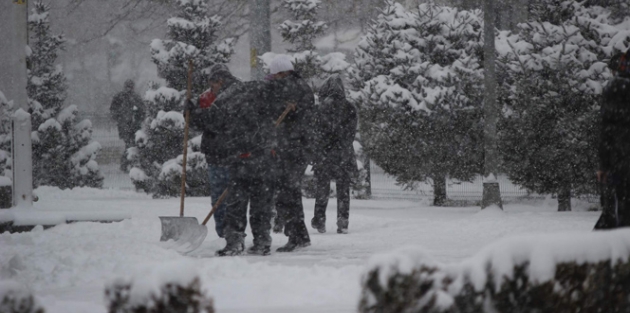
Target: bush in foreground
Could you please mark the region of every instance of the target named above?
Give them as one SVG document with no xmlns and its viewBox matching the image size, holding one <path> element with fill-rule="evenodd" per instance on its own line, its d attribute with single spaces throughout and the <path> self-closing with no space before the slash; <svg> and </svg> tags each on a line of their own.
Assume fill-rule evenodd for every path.
<svg viewBox="0 0 630 313">
<path fill-rule="evenodd" d="M 630 312 L 630 230 L 620 230 L 611 232 L 564 236 L 528 237 L 503 240 L 483 250 L 477 255 L 459 264 L 445 265 L 433 261 L 426 253 L 407 249 L 391 255 L 376 257 L 363 278 L 359 312 L 366 312 L 541 312 Z"/>
<path fill-rule="evenodd" d="M 17 283 L 12 281 L 4 281 L 0 283 L 0 312 L 5 313 L 44 313 L 45 311 L 38 303 L 36 299 L 31 292 L 30 292 L 25 288 Z"/>
<path fill-rule="evenodd" d="M 174 282 L 167 282 L 162 284 L 157 292 L 149 290 L 147 291 L 137 290 L 130 281 L 117 280 L 105 289 L 108 313 L 176 313 L 180 312 L 199 313 L 214 313 L 213 300 L 204 295 L 201 289 L 201 284 L 199 278 L 195 278 L 190 282 L 186 284 Z"/>
</svg>

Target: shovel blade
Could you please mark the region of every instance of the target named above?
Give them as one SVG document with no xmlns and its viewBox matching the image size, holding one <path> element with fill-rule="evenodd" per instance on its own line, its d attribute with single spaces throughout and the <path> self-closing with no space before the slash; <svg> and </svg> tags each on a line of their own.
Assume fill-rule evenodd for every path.
<svg viewBox="0 0 630 313">
<path fill-rule="evenodd" d="M 190 252 L 198 248 L 202 243 L 206 237 L 208 231 L 206 225 L 199 225 L 198 220 L 193 217 L 160 217 L 162 228 L 162 233 L 160 241 L 166 241 L 168 247 L 176 250 L 182 253 Z"/>
</svg>

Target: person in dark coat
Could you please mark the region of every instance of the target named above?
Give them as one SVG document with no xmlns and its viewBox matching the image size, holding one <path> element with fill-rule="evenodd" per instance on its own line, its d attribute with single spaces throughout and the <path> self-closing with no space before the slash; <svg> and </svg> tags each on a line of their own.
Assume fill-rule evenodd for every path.
<svg viewBox="0 0 630 313">
<path fill-rule="evenodd" d="M 320 104 L 318 108 L 317 147 L 318 152 L 313 167 L 316 186 L 314 216 L 310 224 L 321 233 L 326 232 L 326 209 L 330 193 L 330 181 L 335 179 L 337 196 L 337 233 L 347 233 L 349 220 L 350 194 L 351 179 L 356 176 L 358 169 L 353 146 L 358 120 L 356 107 L 346 99 L 342 80 L 337 74 L 327 79 L 320 89 L 319 94 Z"/>
<path fill-rule="evenodd" d="M 110 106 L 110 114 L 117 125 L 119 136 L 125 143 L 125 148 L 128 148 L 134 145 L 135 141 L 135 135 L 136 131 L 140 130 L 145 116 L 144 103 L 141 97 L 134 91 L 135 85 L 134 80 L 127 80 L 124 84 L 124 90 L 114 96 Z"/>
<path fill-rule="evenodd" d="M 609 63 L 609 67 L 613 72 L 614 77 L 604 89 L 601 104 L 601 133 L 599 153 L 600 163 L 600 168 L 596 176 L 602 187 L 601 199 L 603 208 L 602 214 L 594 229 L 604 229 L 630 226 L 630 49 L 626 53 L 614 56 Z"/>
<path fill-rule="evenodd" d="M 205 154 L 208 171 L 212 207 L 217 201 L 230 182 L 229 168 L 222 163 L 228 156 L 229 152 L 225 144 L 225 136 L 226 130 L 223 123 L 215 123 L 209 122 L 213 119 L 210 109 L 218 95 L 229 88 L 238 81 L 224 64 L 218 64 L 213 66 L 210 70 L 209 85 L 211 87 L 199 96 L 198 105 L 193 105 L 189 108 L 191 112 L 190 122 L 192 126 L 202 132 L 201 152 Z M 219 237 L 224 238 L 223 223 L 226 207 L 225 201 L 219 205 L 214 214 L 215 225 L 215 229 Z"/>
<path fill-rule="evenodd" d="M 219 163 L 229 168 L 230 177 L 223 231 L 226 241 L 226 247 L 216 252 L 218 256 L 240 255 L 244 250 L 245 231 L 247 224 L 247 207 L 250 206 L 249 223 L 252 230 L 254 245 L 247 250 L 248 254 L 266 255 L 270 254 L 271 238 L 270 233 L 274 188 L 273 190 L 275 162 L 273 150 L 275 143 L 274 113 L 269 106 L 269 102 L 264 101 L 265 82 L 251 82 L 245 83 L 235 80 L 217 96 L 213 104 L 208 108 L 206 123 L 221 131 L 220 140 L 216 142 L 222 146 L 225 153 L 219 159 Z"/>
<path fill-rule="evenodd" d="M 302 201 L 301 182 L 306 169 L 312 158 L 314 146 L 313 132 L 312 132 L 314 117 L 314 95 L 307 83 L 299 74 L 295 72 L 291 60 L 285 55 L 279 55 L 270 63 L 270 93 L 275 98 L 269 101 L 275 108 L 275 113 L 280 114 L 287 108 L 287 104 L 293 105 L 293 109 L 278 127 L 278 145 L 277 150 L 278 162 L 278 175 L 276 183 L 277 193 L 275 209 L 277 213 L 275 231 L 281 230 L 283 225 L 285 235 L 289 237 L 288 243 L 276 250 L 280 252 L 290 252 L 298 248 L 310 246 L 310 238 L 304 220 L 304 214 Z"/>
</svg>

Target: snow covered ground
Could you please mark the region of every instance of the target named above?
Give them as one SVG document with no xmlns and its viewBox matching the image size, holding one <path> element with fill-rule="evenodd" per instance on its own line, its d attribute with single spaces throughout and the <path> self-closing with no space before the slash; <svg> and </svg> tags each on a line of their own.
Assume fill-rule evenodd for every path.
<svg viewBox="0 0 630 313">
<path fill-rule="evenodd" d="M 504 211 L 480 211 L 478 207 L 452 208 L 433 208 L 425 202 L 363 200 L 352 200 L 349 235 L 338 235 L 335 230 L 336 200 L 330 199 L 326 234 L 320 234 L 310 228 L 312 246 L 295 253 L 286 254 L 276 253 L 275 249 L 287 242 L 283 235 L 273 234 L 273 254 L 267 257 L 248 257 L 214 258 L 214 251 L 223 247 L 224 241 L 216 236 L 211 220 L 208 238 L 199 249 L 185 256 L 166 248 L 159 241 L 161 230 L 158 215 L 176 216 L 179 209 L 179 199 L 155 200 L 146 195 L 130 191 L 79 189 L 64 191 L 52 188 L 40 188 L 37 192 L 41 200 L 36 207 L 41 210 L 78 209 L 93 212 L 122 212 L 132 215 L 131 219 L 112 224 L 82 223 L 63 225 L 47 230 L 37 229 L 33 232 L 20 234 L 0 234 L 0 280 L 11 279 L 30 286 L 49 313 L 106 312 L 103 287 L 117 277 L 143 277 L 167 271 L 173 275 L 196 272 L 202 280 L 203 288 L 215 299 L 216 312 L 355 312 L 358 303 L 360 276 L 372 254 L 387 252 L 403 246 L 416 246 L 424 248 L 438 261 L 446 263 L 458 262 L 476 253 L 483 247 L 501 238 L 524 234 L 549 234 L 561 232 L 589 233 L 600 213 L 584 211 L 557 212 L 555 199 L 526 204 L 507 204 Z M 209 198 L 188 198 L 186 202 L 186 215 L 203 219 L 209 210 Z M 311 220 L 314 200 L 304 199 L 307 222 Z M 245 242 L 250 246 L 252 237 L 249 233 Z"/>
</svg>

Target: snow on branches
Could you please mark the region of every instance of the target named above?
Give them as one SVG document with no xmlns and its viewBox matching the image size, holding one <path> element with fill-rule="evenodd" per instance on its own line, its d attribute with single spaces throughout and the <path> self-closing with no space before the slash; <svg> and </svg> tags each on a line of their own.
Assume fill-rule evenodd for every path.
<svg viewBox="0 0 630 313">
<path fill-rule="evenodd" d="M 100 144 L 91 140 L 92 126 L 88 119 L 77 123 L 78 109 L 76 105 L 65 106 L 67 85 L 65 76 L 60 65 L 55 65 L 59 49 L 62 49 L 66 40 L 63 35 L 56 35 L 52 33 L 50 28 L 49 13 L 50 6 L 41 1 L 36 1 L 28 18 L 29 36 L 30 36 L 27 60 L 27 92 L 32 113 L 33 163 L 34 184 L 56 186 L 62 188 L 71 188 L 79 186 L 102 187 L 103 179 L 95 159 L 100 149 Z"/>
<path fill-rule="evenodd" d="M 361 133 L 366 149 L 374 161 L 391 174 L 397 176 L 399 182 L 412 186 L 414 181 L 432 180 L 437 189 L 443 188 L 445 175 L 462 179 L 469 179 L 480 170 L 481 153 L 479 141 L 481 137 L 480 118 L 483 72 L 481 66 L 482 43 L 481 39 L 482 23 L 481 12 L 461 10 L 432 3 L 421 4 L 416 11 L 410 11 L 394 1 L 387 1 L 385 6 L 360 42 L 355 54 L 355 63 L 350 72 L 351 82 L 354 89 L 352 96 L 360 109 L 362 120 Z"/>
<path fill-rule="evenodd" d="M 518 32 L 500 32 L 497 39 L 498 60 L 502 85 L 500 97 L 505 106 L 503 119 L 501 123 L 501 149 L 508 174 L 513 181 L 531 190 L 542 193 L 559 193 L 559 201 L 566 203 L 571 194 L 586 194 L 595 192 L 593 169 L 597 167 L 598 101 L 604 85 L 612 77 L 605 64 L 613 53 L 626 50 L 630 43 L 630 29 L 620 29 L 610 17 L 611 11 L 597 6 L 586 7 L 575 1 L 542 1 L 532 8 L 532 20 L 518 25 Z M 570 210 L 570 205 L 559 209 Z"/>
<path fill-rule="evenodd" d="M 287 50 L 290 54 L 295 70 L 299 72 L 302 76 L 308 79 L 325 79 L 329 75 L 343 72 L 350 66 L 345 60 L 345 54 L 338 52 L 333 52 L 322 56 L 317 52 L 314 44 L 314 40 L 323 35 L 327 27 L 326 23 L 322 21 L 317 21 L 317 12 L 320 8 L 321 1 L 317 0 L 284 0 L 281 7 L 286 8 L 293 20 L 286 20 L 278 27 L 284 41 L 293 45 Z M 267 68 L 276 53 L 269 52 L 260 57 Z"/>
<path fill-rule="evenodd" d="M 158 197 L 178 196 L 181 176 L 181 165 L 178 171 L 176 164 L 182 163 L 181 148 L 184 135 L 184 119 L 182 105 L 187 86 L 188 62 L 193 61 L 192 94 L 194 98 L 208 88 L 209 68 L 218 63 L 228 63 L 233 52 L 235 40 L 231 38 L 219 41 L 218 34 L 222 25 L 220 16 L 208 16 L 208 2 L 204 0 L 177 0 L 177 13 L 167 21 L 168 39 L 154 39 L 150 44 L 153 62 L 157 65 L 159 76 L 166 80 L 166 86 L 158 86 L 154 82 L 144 96 L 148 118 L 144 121 L 142 129 L 135 133 L 135 146 L 126 150 L 126 158 L 131 162 L 130 176 L 137 189 L 141 189 Z M 207 193 L 205 170 L 198 174 L 188 174 L 188 195 L 203 195 Z M 191 168 L 205 169 L 206 165 L 203 155 L 199 153 L 198 146 L 189 144 L 188 163 Z"/>
</svg>

